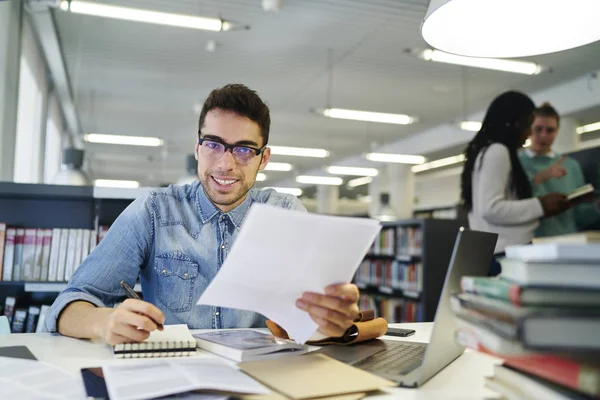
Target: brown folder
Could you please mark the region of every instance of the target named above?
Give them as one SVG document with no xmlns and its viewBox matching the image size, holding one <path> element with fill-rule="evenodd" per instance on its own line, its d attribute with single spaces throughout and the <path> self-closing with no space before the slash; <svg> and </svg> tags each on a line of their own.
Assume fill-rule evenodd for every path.
<svg viewBox="0 0 600 400">
<path fill-rule="evenodd" d="M 392 387 L 398 385 L 394 382 L 390 381 L 345 364 L 321 354 L 307 354 L 309 355 L 282 357 L 277 359 L 239 363 L 241 370 L 272 389 L 289 398 L 296 400 L 355 394 L 358 395 L 378 390 L 383 387 Z M 355 396 L 348 400 L 356 400 Z"/>
</svg>

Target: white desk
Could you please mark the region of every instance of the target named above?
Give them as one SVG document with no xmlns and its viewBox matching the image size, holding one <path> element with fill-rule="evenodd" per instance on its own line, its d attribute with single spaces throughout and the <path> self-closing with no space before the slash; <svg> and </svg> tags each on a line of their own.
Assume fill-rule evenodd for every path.
<svg viewBox="0 0 600 400">
<path fill-rule="evenodd" d="M 373 399 L 386 398 L 400 398 L 408 400 L 425 399 L 466 400 L 478 400 L 497 397 L 494 393 L 484 388 L 484 376 L 491 376 L 494 364 L 500 363 L 499 359 L 474 352 L 468 351 L 460 357 L 426 383 L 422 388 L 416 389 L 393 388 L 385 390 L 389 395 L 372 397 Z M 114 360 L 112 352 L 108 346 L 102 344 L 50 334 L 15 334 L 11 335 L 0 335 L 0 347 L 7 346 L 25 345 L 39 360 L 54 364 L 78 375 L 80 369 L 86 367 L 96 367 L 109 360 Z M 432 323 L 415 323 L 411 324 L 392 324 L 396 327 L 416 329 L 416 333 L 412 336 L 407 338 L 390 337 L 385 339 L 424 342 L 428 342 L 431 333 Z"/>
</svg>

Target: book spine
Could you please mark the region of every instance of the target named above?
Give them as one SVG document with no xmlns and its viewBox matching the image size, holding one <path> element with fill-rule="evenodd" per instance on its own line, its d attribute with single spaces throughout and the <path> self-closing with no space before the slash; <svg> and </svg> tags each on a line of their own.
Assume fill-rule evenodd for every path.
<svg viewBox="0 0 600 400">
<path fill-rule="evenodd" d="M 37 233 L 36 229 L 25 229 L 25 234 L 22 249 L 22 259 L 21 276 L 21 280 L 26 281 L 32 281 L 34 277 L 33 274 L 34 270 L 35 258 L 35 254 Z"/>
<path fill-rule="evenodd" d="M 41 333 L 46 331 L 45 328 L 45 321 L 47 314 L 50 310 L 50 306 L 46 305 L 42 305 L 40 310 L 40 314 L 38 320 L 38 321 L 35 332 L 37 333 Z"/>
<path fill-rule="evenodd" d="M 69 235 L 69 229 L 60 229 L 60 245 L 58 253 L 58 257 L 57 276 L 56 280 L 61 282 L 66 280 L 67 250 Z"/>
<path fill-rule="evenodd" d="M 16 302 L 16 298 L 11 296 L 7 296 L 5 300 L 4 314 L 8 319 L 11 326 L 14 318 L 15 308 Z"/>
<path fill-rule="evenodd" d="M 32 273 L 32 280 L 37 281 L 41 280 L 42 259 L 43 255 L 42 253 L 43 249 L 43 245 L 45 230 L 43 229 L 36 229 L 36 235 L 35 244 L 34 257 Z"/>
<path fill-rule="evenodd" d="M 4 254 L 5 243 L 6 231 L 6 224 L 4 223 L 0 223 L 0 280 L 1 282 L 3 276 Z"/>
<path fill-rule="evenodd" d="M 489 278 L 465 276 L 461 280 L 461 287 L 464 292 L 480 295 L 487 297 L 499 299 L 511 302 L 517 306 L 521 306 L 521 291 L 520 287 L 497 278 Z"/>
<path fill-rule="evenodd" d="M 65 268 L 64 280 L 69 281 L 74 270 L 77 262 L 76 258 L 77 234 L 77 229 L 68 229 L 68 239 L 66 248 L 67 254 Z"/>
<path fill-rule="evenodd" d="M 96 231 L 97 230 L 91 230 L 90 233 L 89 254 L 90 253 L 94 250 L 97 245 L 98 241 L 98 235 Z"/>
<path fill-rule="evenodd" d="M 12 325 L 12 332 L 15 333 L 25 333 L 27 314 L 27 309 L 16 309 L 14 315 L 14 319 Z"/>
<path fill-rule="evenodd" d="M 48 281 L 53 282 L 57 280 L 58 261 L 60 241 L 60 229 L 54 228 L 52 231 L 52 235 L 50 252 L 50 256 L 48 274 Z"/>
<path fill-rule="evenodd" d="M 34 333 L 37 325 L 40 311 L 39 307 L 34 306 L 30 306 L 28 310 L 28 312 L 25 327 L 25 332 L 28 333 Z"/>
<path fill-rule="evenodd" d="M 4 252 L 4 263 L 2 281 L 10 281 L 12 280 L 14 260 L 14 251 L 15 243 L 16 229 L 12 228 L 7 228 L 6 232 Z"/>
<path fill-rule="evenodd" d="M 89 250 L 90 241 L 90 237 L 91 231 L 86 229 L 84 230 L 83 231 L 82 252 L 82 257 L 81 264 L 86 259 L 89 254 L 90 248 Z"/>
<path fill-rule="evenodd" d="M 51 251 L 52 233 L 52 229 L 45 229 L 44 232 L 42 247 L 41 277 L 39 278 L 43 281 L 48 281 L 49 273 L 49 266 Z"/>
<path fill-rule="evenodd" d="M 23 254 L 23 246 L 25 235 L 25 229 L 17 229 L 16 231 L 14 253 L 13 276 L 13 281 L 20 281 L 21 279 L 22 266 Z"/>
</svg>

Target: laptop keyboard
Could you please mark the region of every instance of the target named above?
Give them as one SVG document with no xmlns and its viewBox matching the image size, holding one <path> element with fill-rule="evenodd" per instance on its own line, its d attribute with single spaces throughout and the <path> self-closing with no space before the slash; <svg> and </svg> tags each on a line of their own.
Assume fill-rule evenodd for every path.
<svg viewBox="0 0 600 400">
<path fill-rule="evenodd" d="M 381 373 L 405 375 L 417 368 L 421 365 L 427 345 L 425 344 L 415 344 L 400 342 L 386 341 L 386 351 L 381 351 L 366 358 L 355 364 L 355 367 L 375 373 Z"/>
</svg>

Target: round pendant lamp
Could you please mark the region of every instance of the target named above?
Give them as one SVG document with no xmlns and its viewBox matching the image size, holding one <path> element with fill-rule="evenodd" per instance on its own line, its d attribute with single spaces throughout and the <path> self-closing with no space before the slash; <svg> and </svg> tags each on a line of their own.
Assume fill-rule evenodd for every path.
<svg viewBox="0 0 600 400">
<path fill-rule="evenodd" d="M 600 40 L 600 0 L 431 0 L 421 31 L 424 40 L 431 46 L 442 51 L 463 56 L 499 58 L 524 57 L 556 52 L 577 47 Z"/>
</svg>

